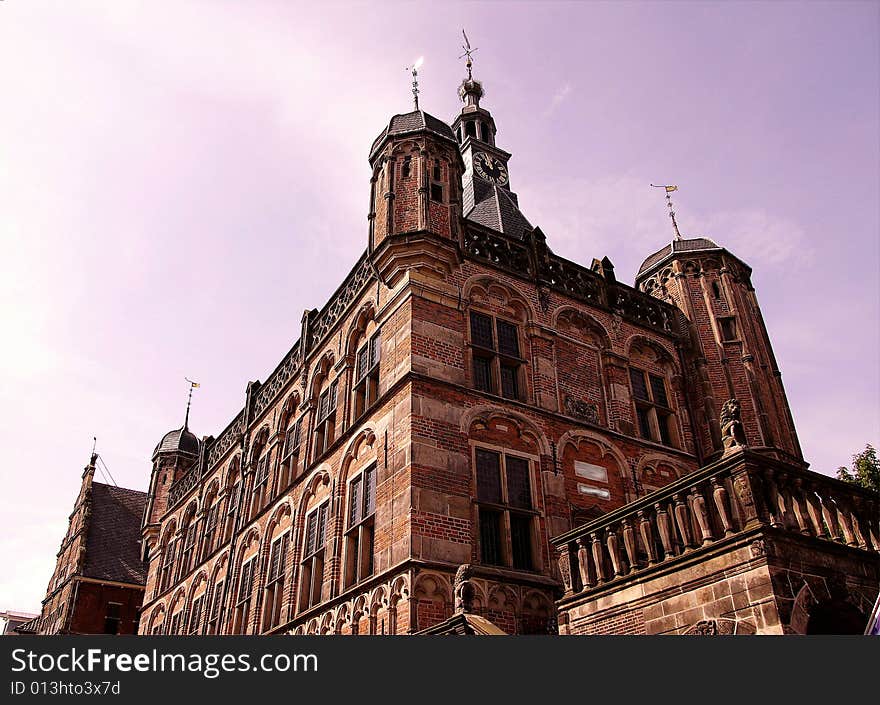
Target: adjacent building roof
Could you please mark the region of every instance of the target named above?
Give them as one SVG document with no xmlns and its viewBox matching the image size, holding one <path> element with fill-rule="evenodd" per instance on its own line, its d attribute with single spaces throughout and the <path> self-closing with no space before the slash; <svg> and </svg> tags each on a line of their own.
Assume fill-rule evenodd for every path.
<svg viewBox="0 0 880 705">
<path fill-rule="evenodd" d="M 94 482 L 91 491 L 91 511 L 88 529 L 83 577 L 141 585 L 146 583 L 146 565 L 141 559 L 141 524 L 147 499 L 147 493 Z"/>
<path fill-rule="evenodd" d="M 506 633 L 489 620 L 479 615 L 467 612 L 458 612 L 451 617 L 438 624 L 420 631 L 416 634 L 435 635 L 475 635 L 479 636 L 492 635 L 506 635 Z"/>
<path fill-rule="evenodd" d="M 185 426 L 166 433 L 154 450 L 154 454 L 162 452 L 184 452 L 197 455 L 199 451 L 199 439 Z"/>
<path fill-rule="evenodd" d="M 371 158 L 387 137 L 425 130 L 454 141 L 455 137 L 450 126 L 443 121 L 420 110 L 408 113 L 396 115 L 392 117 L 388 125 L 373 142 L 370 152 Z"/>
<path fill-rule="evenodd" d="M 698 238 L 675 240 L 668 245 L 649 256 L 640 267 L 636 279 L 666 259 L 676 254 L 690 252 L 710 250 L 722 250 L 715 242 L 707 238 Z"/>
</svg>

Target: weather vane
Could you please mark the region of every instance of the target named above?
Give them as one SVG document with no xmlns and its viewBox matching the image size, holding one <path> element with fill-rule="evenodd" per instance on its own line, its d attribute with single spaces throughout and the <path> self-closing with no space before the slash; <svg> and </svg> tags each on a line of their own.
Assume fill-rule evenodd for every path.
<svg viewBox="0 0 880 705">
<path fill-rule="evenodd" d="M 464 42 L 461 49 L 464 49 L 464 53 L 458 57 L 459 59 L 467 57 L 466 66 L 468 73 L 468 80 L 472 80 L 472 54 L 479 49 L 477 48 L 471 48 L 469 40 L 464 29 L 462 31 Z"/>
<path fill-rule="evenodd" d="M 678 189 L 678 185 L 658 185 L 650 184 L 650 186 L 657 188 L 664 188 L 666 195 L 667 205 L 669 209 L 669 215 L 672 221 L 674 231 L 676 240 L 680 241 L 682 238 L 677 224 L 670 194 Z"/>
<path fill-rule="evenodd" d="M 415 110 L 419 110 L 418 96 L 419 92 L 418 81 L 418 70 L 423 63 L 424 59 L 423 57 L 419 57 L 411 67 L 406 67 L 404 70 L 411 71 L 413 79 L 412 86 L 412 90 Z"/>
<path fill-rule="evenodd" d="M 185 427 L 188 427 L 188 421 L 192 397 L 193 389 L 200 387 L 200 384 L 189 379 L 185 377 L 185 380 L 190 384 L 189 390 L 185 421 Z"/>
</svg>

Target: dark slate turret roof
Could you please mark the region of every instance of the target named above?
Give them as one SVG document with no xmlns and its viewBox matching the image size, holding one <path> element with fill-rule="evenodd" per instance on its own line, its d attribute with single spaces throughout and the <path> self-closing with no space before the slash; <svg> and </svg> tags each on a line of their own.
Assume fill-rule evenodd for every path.
<svg viewBox="0 0 880 705">
<path fill-rule="evenodd" d="M 86 577 L 117 582 L 144 585 L 146 580 L 146 565 L 141 559 L 141 524 L 148 495 L 144 492 L 98 483 L 92 483 L 91 494 L 91 511 L 88 528 L 85 560 L 82 574 Z"/>
<path fill-rule="evenodd" d="M 455 142 L 455 136 L 450 126 L 443 121 L 421 110 L 417 110 L 409 113 L 396 115 L 392 117 L 388 125 L 373 142 L 370 152 L 371 158 L 387 137 L 394 136 L 425 130 L 431 132 Z"/>
<path fill-rule="evenodd" d="M 199 451 L 199 440 L 186 426 L 166 433 L 154 450 L 154 454 L 164 452 L 183 452 L 197 455 Z"/>
<path fill-rule="evenodd" d="M 464 217 L 470 220 L 497 231 L 522 240 L 526 233 L 532 230 L 532 226 L 519 209 L 517 203 L 512 195 L 506 189 L 493 185 L 493 193 L 476 204 Z"/>
<path fill-rule="evenodd" d="M 699 238 L 685 239 L 672 241 L 669 245 L 654 253 L 644 260 L 638 271 L 637 279 L 649 270 L 668 258 L 681 253 L 688 253 L 697 251 L 716 250 L 722 250 L 713 240 L 701 237 Z"/>
</svg>

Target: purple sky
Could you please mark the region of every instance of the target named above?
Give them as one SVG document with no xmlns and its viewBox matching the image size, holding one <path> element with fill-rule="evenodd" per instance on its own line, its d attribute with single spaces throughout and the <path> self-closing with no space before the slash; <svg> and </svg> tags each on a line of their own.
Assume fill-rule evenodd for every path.
<svg viewBox="0 0 880 705">
<path fill-rule="evenodd" d="M 460 28 L 465 25 L 477 51 L 474 65 L 499 129 L 498 145 L 512 152 L 511 181 L 526 215 L 543 229 L 553 250 L 582 264 L 608 254 L 620 278 L 631 283 L 640 260 L 671 239 L 663 196 L 648 183 L 677 183 L 676 208 L 684 236 L 708 235 L 754 266 L 753 278 L 784 378 L 805 454 L 815 470 L 831 473 L 869 442 L 878 444 L 878 191 L 878 19 L 878 3 L 496 3 L 434 6 L 271 2 L 47 2 L 12 0 L 0 3 L 0 222 L 4 263 L 0 294 L 4 330 L 0 416 L 5 457 L 0 512 L 0 609 L 39 609 L 93 439 L 119 485 L 146 490 L 152 449 L 163 433 L 183 422 L 187 376 L 199 381 L 190 424 L 199 435 L 219 432 L 241 407 L 247 381 L 266 377 L 297 337 L 303 309 L 322 306 L 366 245 L 369 186 L 368 147 L 392 114 L 410 110 L 408 63 L 423 54 L 421 105 L 447 121 L 458 111 Z"/>
</svg>

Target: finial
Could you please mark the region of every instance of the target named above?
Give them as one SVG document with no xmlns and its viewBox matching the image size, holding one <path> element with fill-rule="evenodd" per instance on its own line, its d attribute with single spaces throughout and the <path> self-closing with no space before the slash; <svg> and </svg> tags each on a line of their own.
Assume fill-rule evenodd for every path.
<svg viewBox="0 0 880 705">
<path fill-rule="evenodd" d="M 664 188 L 665 190 L 667 203 L 669 210 L 669 215 L 672 221 L 675 238 L 679 242 L 682 238 L 677 224 L 670 194 L 678 189 L 678 185 L 658 185 L 650 184 L 650 186 L 657 188 Z"/>
<path fill-rule="evenodd" d="M 191 404 L 193 389 L 200 387 L 200 384 L 189 379 L 185 377 L 185 379 L 190 385 L 189 389 L 185 420 L 184 428 L 188 428 L 188 421 Z"/>
<path fill-rule="evenodd" d="M 424 57 L 419 57 L 414 63 L 412 67 L 406 67 L 406 71 L 411 71 L 413 79 L 412 86 L 412 90 L 415 110 L 419 110 L 418 93 L 419 95 L 418 78 L 418 70 L 424 62 Z"/>
<path fill-rule="evenodd" d="M 459 59 L 467 57 L 466 66 L 468 74 L 468 80 L 472 80 L 472 68 L 473 64 L 472 59 L 472 54 L 479 49 L 477 48 L 472 49 L 464 28 L 462 30 L 464 41 L 462 48 L 464 52 L 459 58 Z"/>
</svg>

